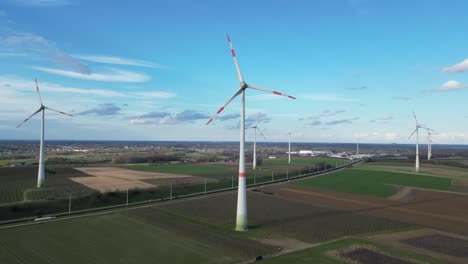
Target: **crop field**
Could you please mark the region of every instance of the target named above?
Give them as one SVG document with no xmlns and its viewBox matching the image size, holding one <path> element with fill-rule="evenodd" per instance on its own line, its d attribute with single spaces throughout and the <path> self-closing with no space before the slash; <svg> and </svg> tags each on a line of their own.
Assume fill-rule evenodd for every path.
<svg viewBox="0 0 468 264">
<path fill-rule="evenodd" d="M 347 263 L 340 260 L 329 252 L 340 250 L 354 246 L 359 246 L 374 247 L 378 250 L 386 253 L 386 254 L 404 259 L 410 259 L 429 264 L 440 264 L 444 263 L 436 260 L 414 254 L 390 247 L 377 244 L 377 243 L 362 239 L 356 238 L 349 238 L 325 244 L 289 254 L 267 259 L 261 262 L 266 264 L 295 263 L 305 263 L 336 264 Z"/>
<path fill-rule="evenodd" d="M 384 171 L 370 170 L 360 169 L 363 167 L 360 167 L 337 172 L 324 176 L 299 181 L 295 183 L 297 186 L 310 187 L 314 187 L 342 192 L 346 192 L 383 197 L 387 197 L 394 194 L 398 191 L 390 185 L 398 185 L 439 190 L 449 190 L 450 188 L 451 180 L 447 178 L 413 174 Z"/>
<path fill-rule="evenodd" d="M 225 193 L 210 197 L 187 200 L 112 213 L 103 214 L 9 229 L 0 230 L 0 263 L 154 263 L 235 263 L 247 260 L 253 260 L 256 256 L 276 254 L 281 249 L 262 241 L 263 238 L 280 237 L 289 237 L 308 242 L 317 242 L 340 237 L 344 235 L 354 235 L 362 233 L 389 231 L 407 228 L 409 225 L 389 220 L 342 211 L 320 208 L 257 192 L 248 192 L 250 231 L 246 233 L 233 232 L 235 213 L 236 193 Z M 46 236 L 48 243 L 41 243 Z"/>
<path fill-rule="evenodd" d="M 338 165 L 343 164 L 346 162 L 349 162 L 349 160 L 333 158 L 329 157 L 301 157 L 293 156 L 295 157 L 291 157 L 291 164 L 288 164 L 288 158 L 266 159 L 264 159 L 262 166 L 284 165 L 315 165 L 320 163 L 324 163 L 333 165 L 334 166 L 338 161 Z"/>
<path fill-rule="evenodd" d="M 274 252 L 275 248 L 247 238 L 233 231 L 227 232 L 179 217 L 154 208 L 146 208 L 97 216 L 4 230 L 0 231 L 2 238 L 0 242 L 0 263 L 147 263 L 234 263 L 246 259 L 253 259 L 255 256 Z M 47 243 L 43 243 L 44 237 L 47 237 Z"/>
<path fill-rule="evenodd" d="M 284 199 L 276 195 L 254 191 L 249 191 L 247 195 L 249 212 L 249 232 L 245 234 L 253 238 L 277 237 L 287 237 L 308 243 L 313 243 L 341 237 L 342 236 L 381 231 L 387 231 L 410 227 L 410 225 L 398 222 L 351 212 L 318 207 L 294 201 Z M 206 224 L 220 226 L 227 230 L 231 230 L 235 225 L 236 193 L 218 195 L 214 198 L 196 199 L 170 204 L 161 205 L 162 209 L 185 218 L 195 219 Z"/>
<path fill-rule="evenodd" d="M 237 178 L 238 172 L 238 165 L 208 165 L 178 164 L 174 164 L 172 165 L 131 165 L 124 167 L 129 169 L 142 171 L 164 173 L 182 174 L 215 179 L 222 180 L 230 180 L 232 177 Z M 254 171 L 250 168 L 246 168 L 246 172 L 247 176 L 251 178 L 255 175 L 259 177 L 267 176 L 271 176 L 272 170 L 260 168 Z M 284 174 L 284 178 L 286 175 L 286 171 L 275 171 L 272 173 L 277 175 Z"/>
<path fill-rule="evenodd" d="M 46 168 L 46 187 L 40 190 L 36 189 L 37 171 L 37 167 L 31 167 L 8 167 L 0 168 L 0 204 L 30 200 L 46 199 L 50 197 L 58 198 L 59 197 L 66 197 L 70 194 L 77 195 L 85 195 L 93 192 L 94 191 L 80 184 L 74 182 L 70 180 L 70 177 L 82 176 L 84 177 L 89 176 L 71 168 Z"/>
<path fill-rule="evenodd" d="M 468 170 L 465 168 L 456 167 L 452 166 L 440 165 L 426 164 L 422 163 L 420 166 L 420 170 L 419 175 L 428 175 L 432 176 L 441 177 L 463 179 L 468 179 Z M 405 173 L 416 174 L 414 170 L 414 163 L 395 163 L 385 162 L 387 163 L 379 162 L 366 163 L 359 166 L 359 169 L 367 170 L 384 171 L 396 172 Z"/>
</svg>

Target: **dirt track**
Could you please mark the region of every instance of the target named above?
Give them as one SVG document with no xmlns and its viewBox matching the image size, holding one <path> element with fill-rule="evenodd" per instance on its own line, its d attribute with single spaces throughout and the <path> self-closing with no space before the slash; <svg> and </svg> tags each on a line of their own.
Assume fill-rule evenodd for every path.
<svg viewBox="0 0 468 264">
<path fill-rule="evenodd" d="M 331 191 L 327 191 L 313 188 L 287 187 L 276 191 L 281 197 L 319 206 L 351 210 L 362 213 L 383 217 L 408 223 L 438 228 L 459 233 L 468 234 L 468 201 L 468 196 L 452 193 L 443 193 L 434 191 L 416 190 L 415 198 L 409 202 L 392 201 L 387 199 L 348 193 L 343 193 Z"/>
<path fill-rule="evenodd" d="M 177 184 L 188 182 L 188 183 L 203 182 L 203 178 L 187 175 L 163 173 L 158 173 L 137 171 L 113 167 L 87 167 L 83 168 L 76 168 L 76 169 L 95 177 L 73 177 L 72 180 L 93 189 L 101 192 L 116 191 L 123 191 L 127 189 L 144 188 L 151 188 L 163 185 L 167 185 L 172 183 Z"/>
</svg>

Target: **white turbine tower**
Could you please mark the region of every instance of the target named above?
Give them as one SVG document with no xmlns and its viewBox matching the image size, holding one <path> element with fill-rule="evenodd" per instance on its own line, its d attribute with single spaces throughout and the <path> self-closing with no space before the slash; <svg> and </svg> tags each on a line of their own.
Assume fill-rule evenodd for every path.
<svg viewBox="0 0 468 264">
<path fill-rule="evenodd" d="M 429 129 L 428 132 L 428 160 L 430 160 L 432 156 L 432 135 L 436 134 L 437 133 L 432 133 Z"/>
<path fill-rule="evenodd" d="M 37 82 L 35 79 L 37 93 L 38 95 L 40 105 L 39 109 L 34 112 L 33 114 L 28 117 L 21 123 L 16 127 L 18 128 L 28 121 L 29 119 L 38 113 L 41 112 L 41 129 L 40 146 L 39 165 L 38 172 L 37 187 L 40 188 L 44 186 L 45 176 L 44 155 L 45 157 L 44 148 L 44 137 L 45 115 L 45 110 L 48 110 L 72 117 L 72 115 L 63 112 L 58 110 L 53 109 L 49 107 L 43 105 L 39 89 Z"/>
<path fill-rule="evenodd" d="M 224 110 L 231 101 L 239 95 L 241 95 L 241 111 L 240 134 L 239 168 L 238 196 L 237 203 L 237 207 L 236 226 L 235 230 L 240 231 L 247 231 L 247 211 L 246 188 L 245 161 L 245 90 L 248 88 L 287 97 L 292 99 L 296 99 L 295 97 L 271 90 L 259 87 L 245 82 L 241 73 L 229 35 L 227 37 L 236 69 L 238 79 L 240 83 L 240 87 L 234 94 L 210 119 L 206 124 L 207 125 L 212 122 L 214 118 Z"/>
<path fill-rule="evenodd" d="M 357 142 L 356 151 L 356 155 L 359 155 L 359 136 L 357 136 Z"/>
<path fill-rule="evenodd" d="M 288 135 L 289 142 L 288 143 L 288 164 L 292 163 L 291 162 L 291 130 L 289 130 Z"/>
<path fill-rule="evenodd" d="M 415 171 L 418 172 L 419 172 L 419 128 L 427 129 L 428 130 L 432 130 L 428 128 L 423 126 L 420 124 L 419 123 L 413 110 L 413 115 L 415 120 L 416 126 L 415 130 L 413 131 L 409 137 L 410 139 L 416 132 L 416 154 L 415 167 Z"/>
<path fill-rule="evenodd" d="M 257 163 L 256 154 L 256 145 L 257 131 L 265 138 L 264 134 L 261 131 L 258 127 L 258 123 L 259 123 L 261 117 L 261 113 L 259 113 L 257 117 L 257 120 L 255 125 L 249 128 L 255 129 L 254 130 L 254 144 L 253 161 L 253 170 L 257 169 L 256 168 Z"/>
</svg>

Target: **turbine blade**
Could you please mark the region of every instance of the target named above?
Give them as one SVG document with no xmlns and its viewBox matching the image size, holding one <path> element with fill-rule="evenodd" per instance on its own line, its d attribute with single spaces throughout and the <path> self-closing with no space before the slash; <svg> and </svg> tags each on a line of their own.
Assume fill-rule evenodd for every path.
<svg viewBox="0 0 468 264">
<path fill-rule="evenodd" d="M 240 88 L 224 105 L 212 116 L 206 124 L 207 125 L 212 122 L 214 118 L 222 112 L 232 100 L 240 94 L 243 90 L 244 89 Z"/>
<path fill-rule="evenodd" d="M 419 125 L 419 122 L 418 121 L 415 113 L 413 109 L 413 116 L 415 120 L 417 125 Z"/>
<path fill-rule="evenodd" d="M 22 122 L 19 124 L 18 124 L 16 128 L 18 128 L 28 121 L 29 119 L 38 113 L 42 110 L 44 109 L 40 108 L 28 117 Z"/>
<path fill-rule="evenodd" d="M 411 134 L 408 138 L 409 140 L 413 135 L 418 129 L 417 127 Z"/>
<path fill-rule="evenodd" d="M 39 100 L 41 107 L 43 103 L 42 102 L 42 101 L 39 88 L 37 83 L 37 79 L 35 79 L 36 88 L 39 99 Z"/>
<path fill-rule="evenodd" d="M 227 36 L 228 42 L 230 47 L 233 58 L 235 65 L 237 73 L 238 79 L 241 84 L 244 83 L 244 80 L 242 75 L 240 69 L 236 56 L 233 46 L 231 42 L 230 36 L 228 34 Z"/>
<path fill-rule="evenodd" d="M 261 130 L 257 127 L 256 129 L 258 130 L 263 137 L 265 140 L 266 138 L 264 134 L 263 134 Z"/>
<path fill-rule="evenodd" d="M 256 122 L 255 127 L 257 127 L 261 117 L 261 113 L 259 112 L 257 116 L 257 118 Z"/>
<path fill-rule="evenodd" d="M 282 93 L 272 90 L 271 90 L 264 88 L 249 84 L 248 83 L 247 87 L 253 89 L 266 92 L 271 93 L 278 95 L 287 97 L 292 99 L 296 99 L 296 97 Z"/>
<path fill-rule="evenodd" d="M 62 111 L 56 110 L 49 107 L 44 106 L 45 109 L 59 113 L 65 115 L 72 117 L 73 117 L 73 115 L 66 113 Z"/>
</svg>

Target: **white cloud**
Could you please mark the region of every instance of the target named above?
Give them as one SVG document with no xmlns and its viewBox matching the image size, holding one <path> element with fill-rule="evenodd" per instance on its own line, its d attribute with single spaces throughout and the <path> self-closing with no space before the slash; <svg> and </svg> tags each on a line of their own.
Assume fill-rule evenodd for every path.
<svg viewBox="0 0 468 264">
<path fill-rule="evenodd" d="M 468 59 L 466 59 L 461 62 L 450 66 L 444 67 L 442 70 L 442 72 L 450 73 L 459 72 L 463 72 L 468 71 Z"/>
<path fill-rule="evenodd" d="M 89 61 L 108 64 L 125 65 L 136 66 L 152 68 L 165 68 L 163 65 L 141 60 L 130 59 L 126 58 L 111 56 L 104 56 L 82 55 L 72 55 L 75 57 L 79 59 Z"/>
<path fill-rule="evenodd" d="M 137 125 L 146 123 L 146 121 L 141 119 L 131 119 L 130 122 L 132 125 Z"/>
<path fill-rule="evenodd" d="M 460 82 L 453 80 L 449 80 L 451 81 L 448 81 L 443 84 L 438 88 L 434 89 L 434 91 L 440 92 L 444 92 L 458 90 L 466 87 L 466 85 L 462 85 Z"/>
<path fill-rule="evenodd" d="M 84 74 L 72 71 L 69 71 L 51 68 L 41 67 L 32 67 L 32 68 L 40 71 L 58 75 L 79 79 L 88 80 L 100 81 L 107 82 L 146 82 L 150 80 L 150 77 L 144 74 L 127 71 L 122 70 L 112 69 L 113 73 L 108 74 L 92 73 L 88 74 Z"/>
</svg>

